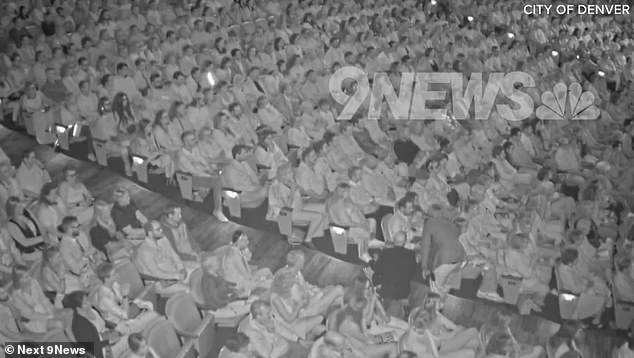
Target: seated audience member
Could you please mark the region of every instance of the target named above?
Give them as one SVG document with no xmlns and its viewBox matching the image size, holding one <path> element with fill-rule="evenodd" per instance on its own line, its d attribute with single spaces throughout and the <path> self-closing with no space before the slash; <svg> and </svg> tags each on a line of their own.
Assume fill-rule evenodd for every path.
<svg viewBox="0 0 634 358">
<path fill-rule="evenodd" d="M 590 317 L 594 317 L 593 324 L 599 324 L 601 315 L 609 299 L 610 292 L 605 283 L 599 277 L 585 274 L 579 270 L 577 264 L 579 255 L 577 249 L 573 248 L 567 248 L 562 251 L 561 261 L 555 269 L 558 270 L 559 282 L 563 287 L 558 287 L 559 290 L 565 290 L 579 296 L 577 306 L 575 312 L 575 316 L 581 319 Z"/>
<path fill-rule="evenodd" d="M 121 232 L 117 232 L 116 225 L 111 215 L 113 205 L 102 200 L 97 200 L 94 205 L 95 209 L 94 224 L 90 230 L 89 235 L 93 246 L 107 257 L 110 262 L 114 262 L 119 259 L 123 258 L 130 257 L 134 246 L 131 242 L 125 239 L 125 235 Z"/>
<path fill-rule="evenodd" d="M 374 273 L 373 280 L 376 285 L 382 287 L 379 291 L 380 296 L 384 299 L 387 309 L 387 313 L 392 316 L 403 319 L 405 315 L 404 309 L 408 302 L 410 291 L 410 283 L 418 274 L 418 265 L 416 261 L 415 252 L 404 248 L 406 242 L 405 233 L 399 231 L 392 239 L 393 247 L 389 247 L 382 250 L 379 254 L 378 260 L 373 265 Z"/>
<path fill-rule="evenodd" d="M 376 223 L 373 219 L 365 217 L 362 208 L 352 202 L 350 198 L 350 186 L 344 182 L 338 185 L 336 190 L 332 197 L 328 199 L 326 206 L 329 217 L 331 223 L 348 228 L 348 235 L 359 247 L 359 257 L 365 261 L 369 261 L 368 247 L 371 240 L 373 240 L 373 236 L 376 231 Z"/>
<path fill-rule="evenodd" d="M 171 179 L 175 172 L 174 158 L 171 153 L 160 149 L 153 137 L 152 129 L 152 125 L 149 120 L 143 119 L 138 123 L 136 133 L 130 144 L 130 154 L 140 156 L 146 157 L 149 164 L 149 169 L 150 173 L 155 173 L 161 170 L 164 172 L 166 178 Z M 158 171 L 155 167 L 159 168 Z"/>
<path fill-rule="evenodd" d="M 66 290 L 67 283 L 72 275 L 69 270 L 63 259 L 59 249 L 56 247 L 48 247 L 43 253 L 41 266 L 39 272 L 39 281 L 45 295 L 56 303 L 60 302 L 64 295 L 70 292 Z"/>
<path fill-rule="evenodd" d="M 23 195 L 18 182 L 15 177 L 15 171 L 11 163 L 7 161 L 8 162 L 0 162 L 0 203 L 1 207 L 5 207 L 8 199 L 13 196 L 18 198 L 23 199 Z M 4 212 L 0 210 L 0 219 L 2 219 L 2 222 L 6 221 L 6 217 Z"/>
<path fill-rule="evenodd" d="M 14 245 L 21 260 L 28 262 L 32 262 L 38 260 L 41 256 L 42 251 L 49 241 L 45 233 L 42 232 L 38 221 L 34 215 L 27 209 L 25 203 L 16 197 L 10 197 L 6 202 L 6 210 L 8 221 L 6 227 L 8 235 L 12 240 L 12 245 Z"/>
<path fill-rule="evenodd" d="M 94 212 L 93 202 L 94 200 L 92 195 L 82 182 L 77 181 L 77 170 L 73 165 L 68 165 L 63 169 L 64 179 L 59 185 L 58 190 L 59 198 L 67 209 L 67 214 L 77 217 L 81 225 L 85 226 L 91 223 L 93 218 Z"/>
<path fill-rule="evenodd" d="M 271 179 L 275 178 L 278 168 L 289 162 L 288 159 L 276 141 L 275 142 L 274 132 L 268 129 L 268 127 L 258 131 L 258 142 L 254 151 L 256 166 L 263 168 L 268 172 L 267 179 Z"/>
<path fill-rule="evenodd" d="M 17 248 L 13 240 L 6 227 L 0 227 L 0 281 L 4 281 L 4 279 L 8 279 L 10 276 L 12 271 L 12 267 L 19 264 L 25 265 L 25 262 Z"/>
<path fill-rule="evenodd" d="M 92 305 L 96 308 L 103 319 L 115 325 L 115 330 L 120 333 L 127 334 L 145 329 L 151 321 L 159 318 L 159 316 L 155 311 L 152 303 L 138 298 L 131 300 L 128 296 L 130 287 L 126 285 L 121 285 L 113 279 L 114 266 L 109 263 L 104 263 L 96 268 L 98 278 L 101 280 L 101 284 L 95 289 L 91 297 Z"/>
<path fill-rule="evenodd" d="M 218 358 L 249 358 L 253 355 L 248 350 L 250 342 L 249 337 L 242 333 L 237 333 L 228 338 L 218 354 Z"/>
<path fill-rule="evenodd" d="M 127 340 L 118 332 L 107 328 L 106 322 L 94 308 L 92 308 L 87 292 L 83 291 L 73 291 L 64 298 L 65 306 L 73 311 L 72 320 L 72 331 L 76 341 L 81 343 L 79 344 L 91 343 L 91 346 L 86 345 L 94 354 L 95 358 L 102 358 L 108 356 L 107 350 L 110 350 L 112 356 L 119 357 L 125 352 Z"/>
<path fill-rule="evenodd" d="M 519 357 L 539 357 L 544 353 L 544 349 L 540 346 L 536 345 L 535 346 L 523 344 L 517 341 L 516 336 L 513 332 L 512 325 L 512 321 L 514 317 L 512 313 L 505 311 L 498 311 L 493 316 L 491 320 L 482 325 L 480 329 L 480 338 L 484 341 L 482 342 L 486 348 L 496 335 L 506 335 L 510 341 L 510 350 Z"/>
<path fill-rule="evenodd" d="M 540 347 L 536 347 L 534 351 L 522 353 L 516 350 L 514 339 L 509 335 L 502 332 L 498 332 L 491 337 L 485 349 L 486 358 L 501 358 L 506 357 L 529 358 L 536 358 L 541 356 L 543 352 Z"/>
<path fill-rule="evenodd" d="M 57 193 L 57 185 L 53 183 L 48 183 L 43 186 L 38 203 L 37 210 L 37 219 L 42 233 L 52 242 L 56 242 L 58 237 L 57 227 L 61 224 L 62 220 L 68 214 L 67 209 Z"/>
<path fill-rule="evenodd" d="M 552 352 L 552 356 L 556 358 L 562 358 L 565 354 L 577 352 L 581 352 L 578 346 L 583 342 L 580 332 L 580 326 L 578 322 L 574 321 L 564 321 L 557 332 L 548 339 L 547 346 L 548 346 L 547 351 Z"/>
<path fill-rule="evenodd" d="M 37 159 L 35 151 L 28 151 L 22 162 L 18 168 L 16 174 L 16 178 L 23 194 L 27 199 L 34 200 L 38 198 L 44 184 L 51 182 L 50 176 L 48 172 L 41 162 Z"/>
<path fill-rule="evenodd" d="M 308 292 L 304 291 L 298 282 L 296 273 L 291 271 L 283 271 L 276 274 L 271 285 L 271 309 L 275 320 L 277 324 L 285 328 L 285 331 L 294 333 L 291 337 L 284 335 L 288 340 L 295 340 L 298 338 L 305 340 L 312 340 L 308 338 L 323 332 L 324 328 L 321 324 L 324 317 L 318 314 L 314 307 L 309 306 L 310 299 Z"/>
<path fill-rule="evenodd" d="M 278 217 L 282 209 L 287 208 L 292 209 L 291 214 L 291 219 L 293 224 L 302 225 L 309 224 L 304 241 L 309 244 L 314 237 L 318 237 L 322 235 L 328 224 L 328 219 L 324 212 L 325 207 L 322 203 L 312 201 L 308 202 L 303 199 L 300 191 L 293 177 L 293 171 L 291 167 L 286 165 L 279 168 L 277 172 L 277 178 L 273 181 L 269 187 L 268 196 L 268 205 L 267 220 L 274 220 Z"/>
<path fill-rule="evenodd" d="M 327 331 L 321 340 L 316 341 L 311 348 L 311 351 L 308 358 L 316 358 L 320 357 L 327 358 L 362 358 L 364 357 L 363 353 L 355 349 L 344 336 L 334 331 Z"/>
<path fill-rule="evenodd" d="M 412 312 L 410 319 L 410 328 L 401 338 L 399 342 L 399 348 L 402 350 L 409 350 L 415 352 L 421 357 L 456 358 L 462 358 L 475 357 L 475 347 L 468 347 L 470 342 L 460 341 L 455 338 L 452 342 L 443 340 L 444 337 L 438 337 L 434 331 L 438 329 L 438 323 L 436 311 L 423 308 Z"/>
<path fill-rule="evenodd" d="M 224 169 L 222 174 L 224 186 L 240 192 L 240 199 L 241 207 L 248 208 L 254 208 L 258 207 L 266 200 L 268 193 L 268 185 L 262 183 L 256 172 L 247 161 L 247 157 L 251 155 L 251 148 L 243 145 L 235 145 L 232 150 L 232 155 L 233 159 Z"/>
<path fill-rule="evenodd" d="M 203 274 L 201 279 L 199 288 L 202 295 L 203 306 L 207 309 L 215 311 L 220 309 L 226 306 L 232 302 L 232 300 L 239 298 L 240 292 L 236 289 L 236 285 L 223 279 L 220 275 L 221 265 L 220 258 L 213 254 L 209 254 L 203 260 L 202 264 Z"/>
<path fill-rule="evenodd" d="M 389 237 L 383 239 L 386 241 L 391 241 L 394 236 L 400 232 L 404 233 L 406 236 L 406 240 L 410 240 L 413 236 L 413 231 L 411 226 L 410 217 L 414 209 L 414 203 L 409 197 L 404 197 L 397 202 L 394 211 L 394 213 L 387 222 L 387 233 Z"/>
<path fill-rule="evenodd" d="M 258 300 L 251 305 L 251 314 L 240 325 L 238 331 L 245 334 L 249 339 L 249 350 L 262 357 L 277 358 L 285 357 L 290 349 L 290 344 L 280 333 L 280 329 L 276 324 L 272 312 L 270 304 L 266 301 Z"/>
<path fill-rule="evenodd" d="M 195 133 L 191 131 L 187 131 L 182 134 L 181 138 L 183 145 L 177 152 L 177 164 L 178 170 L 191 174 L 193 177 L 193 185 L 194 195 L 198 196 L 202 201 L 211 188 L 214 201 L 213 215 L 222 222 L 227 222 L 228 220 L 222 212 L 221 190 L 222 186 L 220 175 L 221 172 L 216 165 L 207 162 L 196 152 L 197 138 Z"/>
<path fill-rule="evenodd" d="M 630 358 L 634 356 L 634 339 L 630 337 L 629 337 L 615 350 L 614 357 L 615 358 Z"/>
<path fill-rule="evenodd" d="M 30 332 L 37 333 L 43 333 L 48 331 L 57 329 L 70 330 L 70 312 L 54 306 L 46 296 L 37 280 L 30 275 L 28 267 L 20 266 L 16 266 L 13 270 L 13 283 L 11 289 L 11 304 L 19 316 L 23 326 Z"/>
<path fill-rule="evenodd" d="M 182 217 L 182 208 L 175 206 L 169 206 L 161 217 L 160 221 L 162 226 L 164 235 L 169 241 L 176 252 L 183 260 L 200 261 L 200 248 L 197 247 L 196 243 L 191 241 L 188 228 Z M 195 245 L 197 249 L 193 249 Z"/>
<path fill-rule="evenodd" d="M 128 239 L 140 239 L 146 236 L 143 227 L 148 221 L 144 214 L 139 210 L 135 203 L 131 200 L 129 191 L 126 188 L 120 187 L 116 189 L 115 188 L 113 196 L 115 201 L 111 211 L 111 214 L 118 232 L 122 232 Z"/>
<path fill-rule="evenodd" d="M 94 268 L 105 260 L 105 255 L 92 246 L 85 232 L 81 230 L 81 227 L 76 217 L 68 216 L 63 219 L 59 228 L 60 238 L 59 248 L 64 262 L 70 273 L 76 276 L 76 282 L 73 282 L 79 287 L 66 287 L 70 291 L 89 288 L 94 280 Z"/>
<path fill-rule="evenodd" d="M 143 243 L 138 246 L 134 262 L 140 273 L 142 274 L 165 282 L 159 284 L 157 290 L 161 290 L 165 294 L 173 293 L 189 289 L 184 283 L 192 271 L 199 267 L 198 262 L 190 261 L 183 261 L 174 250 L 168 240 L 164 235 L 161 224 L 158 221 L 152 220 L 145 225 L 146 238 Z"/>
<path fill-rule="evenodd" d="M 146 340 L 141 333 L 133 333 L 128 336 L 127 343 L 130 350 L 130 354 L 125 357 L 128 358 L 165 358 L 159 356 L 154 350 L 153 348 L 148 345 Z"/>
<path fill-rule="evenodd" d="M 383 343 L 381 337 L 372 336 L 367 332 L 368 322 L 365 312 L 368 302 L 364 296 L 353 296 L 345 307 L 337 312 L 334 318 L 334 322 L 329 322 L 329 328 L 333 329 L 344 336 L 354 349 L 362 352 L 365 357 L 382 357 L 386 356 L 393 357 L 397 354 L 397 344 L 395 341 Z"/>
<path fill-rule="evenodd" d="M 271 286 L 272 274 L 268 268 L 259 268 L 249 264 L 252 258 L 252 254 L 249 248 L 249 239 L 245 232 L 238 230 L 233 233 L 232 238 L 232 242 L 222 258 L 222 266 L 223 278 L 229 282 L 236 284 L 236 290 L 250 292 L 257 288 L 262 288 L 267 289 Z"/>
<path fill-rule="evenodd" d="M 298 289 L 303 292 L 309 301 L 307 305 L 311 311 L 320 314 L 325 314 L 332 306 L 343 306 L 343 297 L 344 291 L 342 286 L 338 285 L 329 285 L 324 287 L 320 287 L 313 285 L 306 281 L 302 272 L 306 260 L 305 255 L 301 250 L 291 250 L 286 255 L 286 265 L 278 270 L 275 275 L 286 272 L 290 272 L 294 274 L 296 278 L 296 283 L 299 285 Z"/>
<path fill-rule="evenodd" d="M 614 289 L 617 299 L 625 301 L 634 302 L 634 278 L 631 274 L 632 270 L 632 260 L 626 256 L 620 256 L 615 259 L 616 272 L 614 276 Z"/>
</svg>

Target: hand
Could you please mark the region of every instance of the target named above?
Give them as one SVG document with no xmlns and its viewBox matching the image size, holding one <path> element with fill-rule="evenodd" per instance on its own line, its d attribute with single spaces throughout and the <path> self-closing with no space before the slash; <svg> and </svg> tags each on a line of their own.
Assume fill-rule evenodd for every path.
<svg viewBox="0 0 634 358">
<path fill-rule="evenodd" d="M 424 279 L 429 277 L 431 274 L 430 270 L 426 269 L 423 269 L 422 272 L 422 276 Z"/>
<path fill-rule="evenodd" d="M 183 268 L 180 272 L 180 278 L 181 280 L 185 280 L 187 277 L 187 271 L 184 269 Z"/>
</svg>

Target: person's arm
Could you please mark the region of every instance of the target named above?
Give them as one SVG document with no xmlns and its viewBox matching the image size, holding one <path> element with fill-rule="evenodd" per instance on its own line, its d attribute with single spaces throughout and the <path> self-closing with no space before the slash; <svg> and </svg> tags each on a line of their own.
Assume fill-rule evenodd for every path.
<svg viewBox="0 0 634 358">
<path fill-rule="evenodd" d="M 431 229 L 432 226 L 427 223 L 424 225 L 421 244 L 421 264 L 423 275 L 424 277 L 429 275 L 431 271 L 429 264 L 429 260 L 431 244 L 432 236 Z"/>
<path fill-rule="evenodd" d="M 182 277 L 182 273 L 176 268 L 166 262 L 156 260 L 154 253 L 143 248 L 139 248 L 136 259 L 136 263 L 142 273 L 164 280 L 180 280 Z"/>
<path fill-rule="evenodd" d="M 72 246 L 66 239 L 62 239 L 60 246 L 60 252 L 63 260 L 65 264 L 72 273 L 76 275 L 80 275 L 86 266 L 88 262 L 85 257 L 78 257 L 73 254 Z"/>
<path fill-rule="evenodd" d="M 299 315 L 301 309 L 301 305 L 296 305 L 289 311 L 286 306 L 281 302 L 279 298 L 275 297 L 271 297 L 271 303 L 279 314 L 286 322 L 291 323 L 297 319 Z"/>
<path fill-rule="evenodd" d="M 128 310 L 118 304 L 115 300 L 116 297 L 112 297 L 100 293 L 103 288 L 99 288 L 98 294 L 96 296 L 96 305 L 102 313 L 107 313 L 118 318 L 122 320 L 128 319 Z"/>
<path fill-rule="evenodd" d="M 7 223 L 7 230 L 12 239 L 21 245 L 28 248 L 38 245 L 44 242 L 43 236 L 38 236 L 34 238 L 27 239 L 17 225 L 11 222 Z"/>
</svg>

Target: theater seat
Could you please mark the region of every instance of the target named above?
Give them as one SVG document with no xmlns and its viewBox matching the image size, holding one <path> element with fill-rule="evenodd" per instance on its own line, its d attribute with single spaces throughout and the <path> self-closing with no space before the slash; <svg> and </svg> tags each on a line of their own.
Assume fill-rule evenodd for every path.
<svg viewBox="0 0 634 358">
<path fill-rule="evenodd" d="M 202 357 L 207 357 L 212 350 L 215 337 L 215 323 L 212 314 L 206 314 L 202 316 L 196 305 L 193 297 L 189 293 L 183 292 L 170 297 L 166 304 L 165 313 L 169 322 L 171 322 L 179 336 L 183 339 L 193 339 L 198 354 Z"/>
<path fill-rule="evenodd" d="M 617 329 L 625 330 L 630 328 L 634 319 L 634 302 L 627 301 L 620 299 L 618 292 L 613 288 L 614 310 L 615 318 L 615 322 Z"/>
<path fill-rule="evenodd" d="M 106 167 L 108 166 L 108 151 L 106 147 L 106 141 L 101 140 L 93 138 L 92 140 L 93 144 L 93 148 L 97 162 L 100 165 Z"/>
<path fill-rule="evenodd" d="M 503 292 L 503 297 L 506 302 L 512 305 L 516 305 L 519 299 L 520 294 L 520 290 L 523 278 L 510 275 L 502 275 L 500 278 L 499 283 L 502 288 Z"/>
<path fill-rule="evenodd" d="M 560 262 L 558 259 L 555 264 L 554 270 L 558 292 L 558 300 L 559 304 L 560 316 L 563 319 L 576 319 L 576 311 L 579 299 L 579 296 L 576 294 L 567 290 L 562 289 L 563 286 L 560 279 L 558 269 Z"/>
<path fill-rule="evenodd" d="M 149 161 L 147 157 L 140 155 L 132 155 L 132 170 L 136 175 L 138 180 L 143 183 L 148 183 L 148 169 Z"/>
<path fill-rule="evenodd" d="M 230 216 L 237 218 L 241 218 L 242 211 L 241 210 L 241 201 L 240 197 L 241 191 L 228 187 L 223 187 L 222 190 L 223 201 L 223 205 L 228 207 Z"/>
<path fill-rule="evenodd" d="M 193 191 L 193 178 L 191 174 L 181 171 L 177 171 L 175 174 L 178 185 L 181 195 L 183 199 L 192 201 L 194 200 Z"/>
<path fill-rule="evenodd" d="M 150 327 L 147 333 L 147 344 L 156 352 L 159 357 L 188 358 L 205 357 L 198 354 L 195 348 L 195 344 L 194 340 L 188 339 L 183 342 L 178 336 L 176 331 L 170 322 L 164 319 L 160 319 Z"/>
<path fill-rule="evenodd" d="M 347 254 L 348 238 L 348 232 L 349 228 L 344 226 L 333 224 L 331 223 L 329 226 L 329 230 L 333 246 L 335 253 L 345 255 Z"/>
<path fill-rule="evenodd" d="M 156 306 L 156 295 L 153 291 L 153 285 L 145 285 L 135 265 L 130 260 L 123 260 L 115 265 L 113 273 L 113 279 L 121 285 L 129 285 L 129 296 L 134 299 L 143 299 L 152 302 Z"/>
</svg>

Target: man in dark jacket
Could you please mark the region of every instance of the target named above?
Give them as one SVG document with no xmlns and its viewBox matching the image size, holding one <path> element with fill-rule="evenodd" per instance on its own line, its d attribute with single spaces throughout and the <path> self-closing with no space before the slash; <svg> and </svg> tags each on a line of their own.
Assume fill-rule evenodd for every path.
<svg viewBox="0 0 634 358">
<path fill-rule="evenodd" d="M 404 318 L 404 311 L 410 292 L 410 281 L 414 279 L 417 274 L 418 268 L 416 261 L 415 252 L 404 248 L 406 241 L 405 233 L 397 232 L 392 239 L 394 246 L 384 249 L 380 254 L 378 259 L 373 266 L 375 273 L 373 279 L 374 283 L 380 287 L 379 293 L 386 301 L 386 310 L 389 315 L 400 318 Z"/>
</svg>

